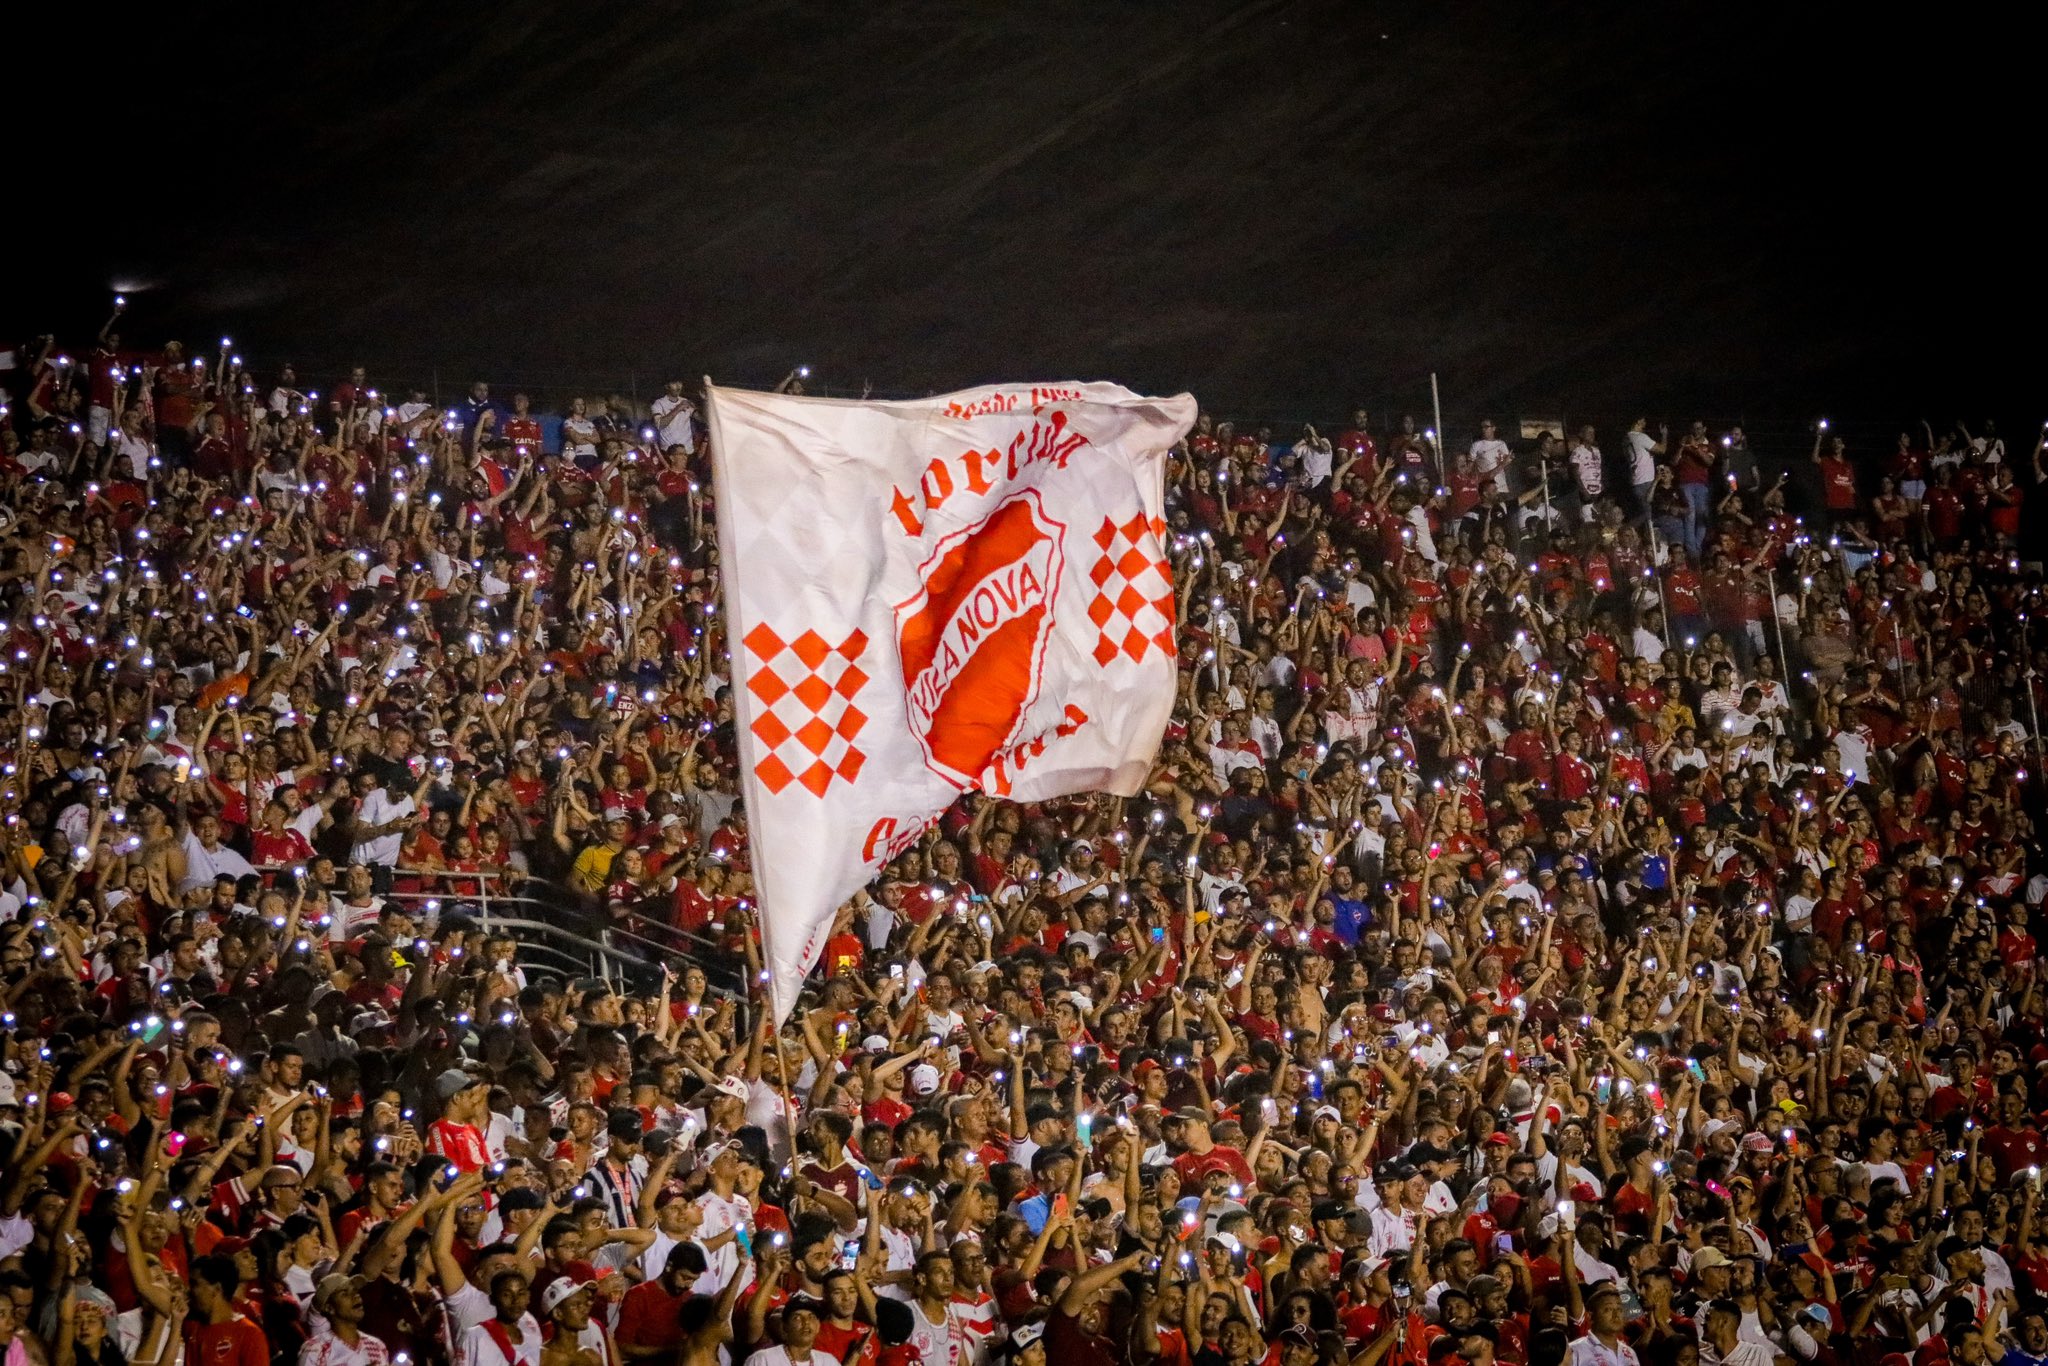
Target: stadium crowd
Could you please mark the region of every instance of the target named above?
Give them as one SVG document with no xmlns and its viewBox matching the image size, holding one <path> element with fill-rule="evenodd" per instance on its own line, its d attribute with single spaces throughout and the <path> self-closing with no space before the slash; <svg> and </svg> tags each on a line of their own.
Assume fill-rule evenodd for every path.
<svg viewBox="0 0 2048 1366">
<path fill-rule="evenodd" d="M 1811 450 L 1754 452 L 1742 432 L 1633 426 L 1439 446 L 1410 419 L 1276 438 L 1203 417 L 1169 468 L 1170 547 L 1180 592 L 1181 700 L 1146 793 L 1019 806 L 970 796 L 842 913 L 803 1003 L 784 1029 L 710 982 L 722 963 L 757 976 L 748 869 L 759 859 L 738 806 L 704 426 L 680 383 L 643 411 L 616 397 L 545 415 L 480 383 L 450 409 L 356 371 L 323 388 L 219 354 L 124 346 L 119 314 L 85 352 L 19 347 L 0 443 L 1 758 L 0 889 L 0 1353 L 6 1365 L 623 1366 L 627 1363 L 894 1366 L 1829 1366 L 2048 1361 L 2048 1251 L 2039 1225 L 2045 1068 L 2033 614 L 2041 580 L 2017 555 L 2022 499 L 2043 474 L 1987 427 L 1902 432 L 1894 450 L 1852 450 L 1818 422 Z M 592 935 L 688 936 L 697 957 L 636 980 L 550 976 L 490 927 L 482 889 L 526 880 L 582 898 Z"/>
</svg>

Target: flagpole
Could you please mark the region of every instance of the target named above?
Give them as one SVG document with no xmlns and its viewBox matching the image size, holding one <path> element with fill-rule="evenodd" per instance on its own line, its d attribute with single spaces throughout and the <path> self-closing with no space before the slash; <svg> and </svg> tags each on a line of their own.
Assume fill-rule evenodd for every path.
<svg viewBox="0 0 2048 1366">
<path fill-rule="evenodd" d="M 1445 431 L 1441 412 L 1440 395 L 1436 372 L 1431 372 L 1432 401 L 1435 424 L 1435 448 L 1437 471 L 1437 485 L 1444 485 L 1447 479 L 1444 456 L 1444 447 Z"/>
<path fill-rule="evenodd" d="M 773 1031 L 781 1092 L 784 1104 L 790 1168 L 793 1174 L 797 1155 L 797 1119 L 791 1079 L 781 1025 L 778 1020 Z"/>
<path fill-rule="evenodd" d="M 1649 534 L 1652 557 L 1650 572 L 1657 586 L 1659 601 L 1661 622 L 1666 650 L 1672 649 L 1671 625 L 1665 587 L 1661 573 L 1664 554 L 1653 520 L 1646 520 L 1646 528 Z"/>
<path fill-rule="evenodd" d="M 2043 765 L 2042 752 L 2043 745 L 2038 712 L 2035 664 L 2030 642 L 2030 614 L 2021 613 L 2022 637 L 2023 678 L 2026 688 L 2032 724 L 2034 748 L 2036 753 L 2035 769 L 2038 774 Z"/>
<path fill-rule="evenodd" d="M 1767 566 L 1771 609 L 1777 642 L 1781 668 L 1780 686 L 1789 704 L 1790 697 L 1790 672 L 1782 625 L 1782 615 L 1779 605 L 1775 581 L 1775 566 Z"/>
</svg>

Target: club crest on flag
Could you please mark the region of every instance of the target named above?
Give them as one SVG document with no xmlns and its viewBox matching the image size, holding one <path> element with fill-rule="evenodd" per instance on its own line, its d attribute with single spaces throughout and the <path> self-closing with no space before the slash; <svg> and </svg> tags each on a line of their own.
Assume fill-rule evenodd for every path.
<svg viewBox="0 0 2048 1366">
<path fill-rule="evenodd" d="M 1016 740 L 1027 710 L 1039 694 L 1045 648 L 1064 560 L 1061 541 L 1065 528 L 1045 517 L 1037 492 L 1028 489 L 999 505 L 987 518 L 942 540 L 919 569 L 920 592 L 895 608 L 910 729 L 931 769 L 963 790 L 975 785 L 992 760 Z"/>
</svg>

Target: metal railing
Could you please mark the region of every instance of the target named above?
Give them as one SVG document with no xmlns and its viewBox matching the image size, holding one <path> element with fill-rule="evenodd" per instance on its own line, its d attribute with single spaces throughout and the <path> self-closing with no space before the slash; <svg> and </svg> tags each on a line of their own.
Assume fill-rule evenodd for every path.
<svg viewBox="0 0 2048 1366">
<path fill-rule="evenodd" d="M 517 869 L 466 872 L 399 868 L 392 870 L 392 881 L 418 882 L 418 888 L 390 889 L 377 894 L 384 900 L 415 909 L 426 919 L 456 912 L 473 917 L 484 932 L 512 937 L 520 964 L 621 983 L 635 991 L 658 991 L 662 969 L 691 963 L 703 971 L 713 994 L 735 998 L 744 1012 L 748 994 L 745 962 L 714 941 L 635 912 L 624 924 L 604 921 L 587 898 Z M 257 865 L 257 871 L 270 877 L 292 876 L 294 869 L 284 865 Z"/>
</svg>

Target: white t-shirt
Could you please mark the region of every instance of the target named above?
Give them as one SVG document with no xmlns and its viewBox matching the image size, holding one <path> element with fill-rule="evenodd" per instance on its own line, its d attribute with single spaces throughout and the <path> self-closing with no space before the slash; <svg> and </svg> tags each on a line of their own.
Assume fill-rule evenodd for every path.
<svg viewBox="0 0 2048 1366">
<path fill-rule="evenodd" d="M 540 1328 L 532 1314 L 522 1315 L 518 1325 L 522 1340 L 512 1345 L 510 1357 L 492 1335 L 487 1325 L 481 1322 L 468 1329 L 460 1341 L 455 1356 L 455 1366 L 539 1366 L 542 1347 Z"/>
<path fill-rule="evenodd" d="M 682 446 L 686 452 L 694 453 L 694 427 L 691 421 L 695 406 L 686 397 L 671 397 L 666 394 L 652 402 L 651 409 L 657 428 L 661 447 L 665 450 L 675 446 Z"/>
<path fill-rule="evenodd" d="M 976 1336 L 970 1329 L 960 1306 L 950 1304 L 938 1322 L 928 1321 L 920 1304 L 912 1300 L 908 1306 L 911 1312 L 912 1328 L 907 1343 L 914 1348 L 921 1366 L 974 1366 Z"/>
<path fill-rule="evenodd" d="M 366 1333 L 359 1333 L 357 1344 L 352 1348 L 330 1330 L 309 1339 L 302 1347 L 298 1356 L 299 1366 L 383 1366 L 391 1360 L 385 1343 L 379 1337 Z"/>
<path fill-rule="evenodd" d="M 469 1330 L 494 1316 L 495 1311 L 487 1294 L 466 1280 L 456 1293 L 441 1297 L 446 1321 L 446 1337 L 450 1343 L 460 1344 Z"/>
<path fill-rule="evenodd" d="M 223 844 L 209 851 L 196 835 L 188 831 L 184 838 L 183 847 L 187 862 L 187 873 L 178 886 L 181 892 L 211 886 L 217 876 L 224 874 L 236 878 L 252 874 L 256 871 L 242 855 Z"/>
<path fill-rule="evenodd" d="M 1603 457 L 1597 447 L 1575 445 L 1571 448 L 1569 457 L 1583 494 L 1597 497 L 1604 489 L 1604 470 Z"/>
<path fill-rule="evenodd" d="M 1470 448 L 1473 472 L 1480 480 L 1493 479 L 1498 492 L 1508 493 L 1507 471 L 1511 458 L 1511 449 L 1505 441 L 1496 438 L 1474 441 Z"/>
<path fill-rule="evenodd" d="M 705 1243 L 730 1229 L 752 1226 L 752 1210 L 746 1199 L 736 1195 L 730 1198 L 721 1197 L 713 1190 L 706 1190 L 695 1202 L 704 1214 L 698 1237 Z M 736 1240 L 729 1240 L 716 1249 L 707 1248 L 707 1271 L 697 1284 L 700 1293 L 720 1293 L 739 1269 L 739 1251 Z M 707 1283 L 713 1287 L 707 1292 L 700 1288 Z"/>
<path fill-rule="evenodd" d="M 1619 1339 L 1611 1349 L 1589 1334 L 1570 1342 L 1565 1359 L 1565 1366 L 1640 1366 L 1639 1358 L 1630 1345 Z"/>
<path fill-rule="evenodd" d="M 1645 432 L 1631 431 L 1628 435 L 1631 459 L 1632 482 L 1639 485 L 1649 483 L 1655 480 L 1654 440 Z"/>
<path fill-rule="evenodd" d="M 409 795 L 394 800 L 381 785 L 363 799 L 357 818 L 359 824 L 371 826 L 381 825 L 413 815 L 416 809 Z M 372 865 L 396 866 L 404 840 L 404 831 L 393 831 L 352 846 L 351 861 Z"/>
</svg>

